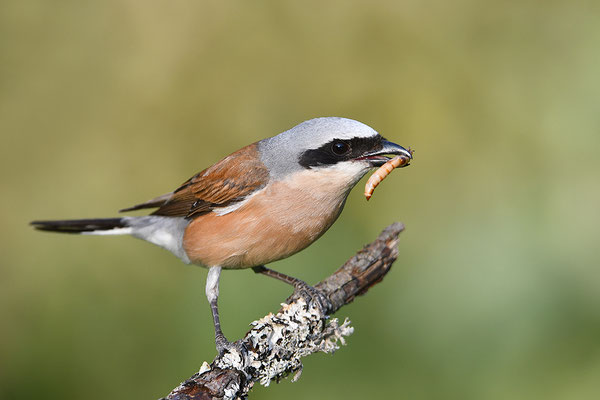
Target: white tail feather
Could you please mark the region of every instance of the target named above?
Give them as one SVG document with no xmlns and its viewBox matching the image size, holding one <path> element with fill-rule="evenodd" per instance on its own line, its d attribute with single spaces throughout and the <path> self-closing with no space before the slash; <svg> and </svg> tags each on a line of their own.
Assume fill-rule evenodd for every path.
<svg viewBox="0 0 600 400">
<path fill-rule="evenodd" d="M 177 217 L 147 216 L 140 217 L 123 217 L 122 222 L 128 226 L 111 229 L 90 231 L 81 233 L 88 235 L 129 235 L 150 242 L 171 252 L 186 263 L 191 263 L 183 248 L 183 236 L 186 228 L 189 222 L 183 218 Z"/>
</svg>

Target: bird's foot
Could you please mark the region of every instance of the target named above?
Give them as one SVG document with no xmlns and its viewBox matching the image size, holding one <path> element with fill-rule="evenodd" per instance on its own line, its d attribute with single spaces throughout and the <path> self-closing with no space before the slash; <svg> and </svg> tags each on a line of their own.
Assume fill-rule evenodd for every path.
<svg viewBox="0 0 600 400">
<path fill-rule="evenodd" d="M 332 304 L 328 297 L 319 290 L 314 287 L 309 285 L 301 280 L 297 280 L 294 284 L 294 294 L 287 300 L 289 300 L 295 297 L 299 297 L 303 298 L 309 305 L 312 301 L 318 307 L 321 314 L 326 315 L 334 308 Z"/>
<path fill-rule="evenodd" d="M 227 353 L 234 355 L 235 353 L 239 354 L 240 360 L 244 360 L 247 354 L 247 350 L 242 341 L 231 342 L 230 343 L 222 333 L 217 333 L 215 336 L 216 349 L 218 353 L 219 357 L 223 357 Z"/>
</svg>

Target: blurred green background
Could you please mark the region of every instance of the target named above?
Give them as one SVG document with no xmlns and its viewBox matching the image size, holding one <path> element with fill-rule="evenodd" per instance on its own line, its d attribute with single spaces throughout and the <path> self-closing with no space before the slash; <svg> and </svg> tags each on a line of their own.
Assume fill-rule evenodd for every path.
<svg viewBox="0 0 600 400">
<path fill-rule="evenodd" d="M 322 239 L 298 255 L 271 266 L 314 283 L 328 275 L 391 221 L 403 221 L 408 227 L 401 237 L 400 258 L 386 279 L 371 292 L 337 314 L 350 317 L 357 331 L 334 356 L 318 355 L 306 359 L 301 381 L 254 388 L 252 399 L 326 398 L 487 399 L 598 399 L 600 395 L 600 3 L 596 1 L 356 1 L 57 1 L 27 0 L 0 3 L 0 209 L 2 223 L 0 261 L 0 395 L 1 399 L 153 399 L 164 395 L 214 356 L 212 324 L 203 291 L 206 270 L 184 265 L 166 251 L 131 238 L 67 236 L 35 232 L 26 224 L 32 219 L 114 217 L 115 211 L 174 189 L 188 177 L 240 147 L 317 116 L 344 116 L 366 122 L 391 140 L 417 150 L 412 167 L 392 173 L 367 204 L 362 194 L 363 180 L 352 194 L 339 221 Z M 224 272 L 221 301 L 223 327 L 229 338 L 240 338 L 252 320 L 274 310 L 290 291 L 286 286 L 248 271 Z"/>
</svg>

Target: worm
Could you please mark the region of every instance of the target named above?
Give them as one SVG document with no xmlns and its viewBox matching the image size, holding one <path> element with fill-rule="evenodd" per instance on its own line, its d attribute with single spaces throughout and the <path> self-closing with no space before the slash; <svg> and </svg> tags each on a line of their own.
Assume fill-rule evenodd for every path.
<svg viewBox="0 0 600 400">
<path fill-rule="evenodd" d="M 372 196 L 375 189 L 380 183 L 384 179 L 396 168 L 407 165 L 410 159 L 405 156 L 397 156 L 389 160 L 373 173 L 366 183 L 364 195 L 368 201 Z"/>
</svg>

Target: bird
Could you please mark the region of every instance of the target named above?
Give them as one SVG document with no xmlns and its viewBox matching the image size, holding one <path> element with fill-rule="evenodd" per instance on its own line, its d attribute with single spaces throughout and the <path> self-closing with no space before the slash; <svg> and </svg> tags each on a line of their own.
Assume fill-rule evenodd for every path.
<svg viewBox="0 0 600 400">
<path fill-rule="evenodd" d="M 399 145 L 387 140 L 371 127 L 358 121 L 340 117 L 321 117 L 305 121 L 284 132 L 264 139 L 242 148 L 193 176 L 173 191 L 119 211 L 124 212 L 145 209 L 155 209 L 147 215 L 106 218 L 63 220 L 38 220 L 30 223 L 38 230 L 87 235 L 129 235 L 157 245 L 171 252 L 186 264 L 194 264 L 208 268 L 205 291 L 211 310 L 215 333 L 216 350 L 221 354 L 233 347 L 222 332 L 218 310 L 219 282 L 222 269 L 252 269 L 256 272 L 278 279 L 314 296 L 321 306 L 326 307 L 318 291 L 301 280 L 267 268 L 266 264 L 286 258 L 304 249 L 321 237 L 339 217 L 350 191 L 367 172 L 386 163 L 391 155 L 400 155 L 412 160 L 412 152 Z"/>
</svg>

